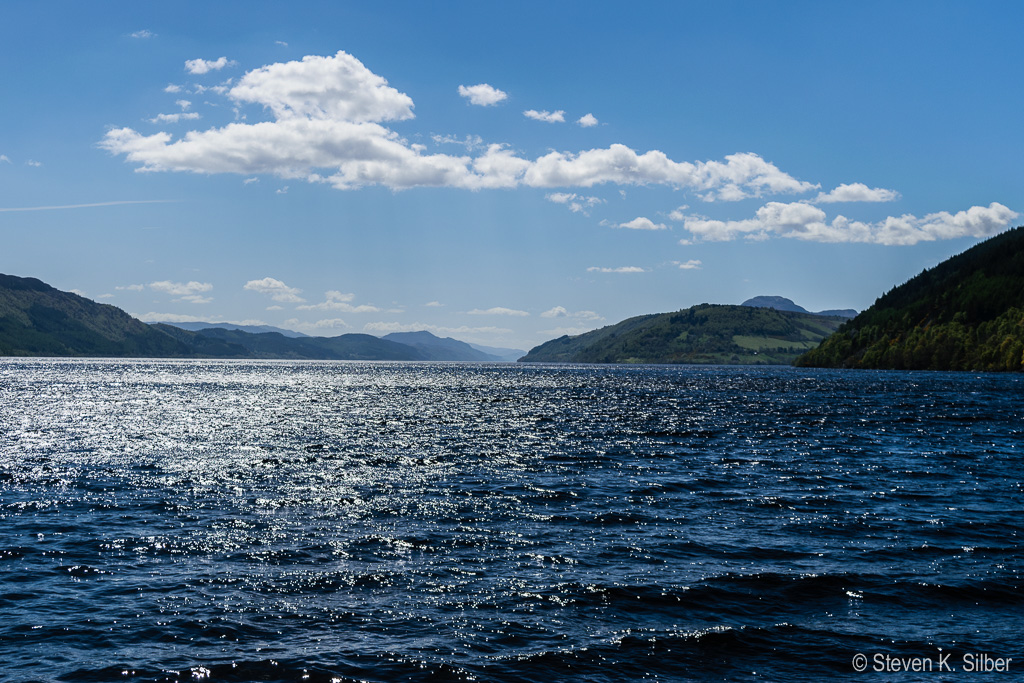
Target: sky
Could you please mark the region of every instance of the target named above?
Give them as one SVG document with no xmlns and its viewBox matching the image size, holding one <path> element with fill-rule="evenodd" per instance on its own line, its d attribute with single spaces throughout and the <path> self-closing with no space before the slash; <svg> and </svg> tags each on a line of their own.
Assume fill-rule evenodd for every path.
<svg viewBox="0 0 1024 683">
<path fill-rule="evenodd" d="M 55 2 L 7 0 L 0 28 L 0 273 L 36 278 L 154 322 L 197 320 L 273 325 L 320 336 L 422 330 L 479 344 L 527 349 L 563 334 L 577 334 L 636 315 L 672 311 L 702 303 L 737 304 L 757 295 L 783 295 L 810 310 L 866 308 L 891 287 L 997 233 L 1024 223 L 1024 55 L 1019 46 L 1024 10 L 1021 2 L 378 2 Z"/>
</svg>

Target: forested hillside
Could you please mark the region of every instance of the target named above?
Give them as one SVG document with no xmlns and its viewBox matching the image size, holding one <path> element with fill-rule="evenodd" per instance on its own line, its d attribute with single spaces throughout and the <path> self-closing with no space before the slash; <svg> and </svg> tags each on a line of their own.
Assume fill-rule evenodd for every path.
<svg viewBox="0 0 1024 683">
<path fill-rule="evenodd" d="M 908 369 L 1016 371 L 1024 370 L 1024 227 L 1018 227 L 987 240 L 896 287 L 878 299 L 875 304 L 844 325 L 816 349 L 801 356 L 796 363 L 803 366 Z"/>
</svg>

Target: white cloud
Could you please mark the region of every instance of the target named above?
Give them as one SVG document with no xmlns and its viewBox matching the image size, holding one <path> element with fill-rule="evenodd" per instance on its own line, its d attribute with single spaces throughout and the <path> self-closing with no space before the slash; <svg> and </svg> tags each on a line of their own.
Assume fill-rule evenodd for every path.
<svg viewBox="0 0 1024 683">
<path fill-rule="evenodd" d="M 182 86 L 175 84 L 169 84 L 164 88 L 164 92 L 171 93 L 177 93 L 182 91 Z"/>
<path fill-rule="evenodd" d="M 667 229 L 667 225 L 660 223 L 656 224 L 646 217 L 639 217 L 627 222 L 620 224 L 616 227 L 637 230 L 663 230 Z"/>
<path fill-rule="evenodd" d="M 105 299 L 114 298 L 114 295 L 109 293 L 105 293 L 96 297 L 98 299 Z"/>
<path fill-rule="evenodd" d="M 560 110 L 553 112 L 551 112 L 544 110 L 539 111 L 530 109 L 523 112 L 524 116 L 528 118 L 544 122 L 553 123 L 559 123 L 564 122 L 564 110 Z"/>
<path fill-rule="evenodd" d="M 680 269 L 686 270 L 701 269 L 702 265 L 702 260 L 692 259 L 684 262 L 676 261 L 673 263 Z"/>
<path fill-rule="evenodd" d="M 533 161 L 517 156 L 507 144 L 493 144 L 469 157 L 426 153 L 423 146 L 411 143 L 381 123 L 413 118 L 413 101 L 350 55 L 342 51 L 331 57 L 308 56 L 299 61 L 273 64 L 248 72 L 224 94 L 237 105 L 248 103 L 261 105 L 274 119 L 253 123 L 238 121 L 219 128 L 188 132 L 177 139 L 165 131 L 146 136 L 130 128 L 113 128 L 106 133 L 99 146 L 138 165 L 140 171 L 184 171 L 198 173 L 274 174 L 282 178 L 297 178 L 346 190 L 375 185 L 396 189 L 431 186 L 470 189 L 528 187 L 587 187 L 607 183 L 623 185 L 664 185 L 694 191 L 707 200 L 733 200 L 773 193 L 802 193 L 818 187 L 796 179 L 753 153 L 732 154 L 721 161 L 676 162 L 657 149 L 640 153 L 620 144 L 574 153 L 555 150 Z M 476 138 L 467 138 L 463 143 L 470 152 L 483 144 Z M 555 115 L 537 112 L 543 118 Z"/>
<path fill-rule="evenodd" d="M 195 112 L 184 112 L 186 113 L 163 114 L 159 114 L 155 117 L 148 120 L 152 123 L 176 123 L 182 120 L 196 120 L 200 118 L 199 114 Z"/>
<path fill-rule="evenodd" d="M 169 281 L 157 281 L 149 284 L 149 288 L 153 290 L 181 297 L 192 297 L 200 293 L 212 290 L 213 285 L 209 283 L 205 283 L 194 281 L 190 281 L 186 283 L 181 283 Z"/>
<path fill-rule="evenodd" d="M 144 29 L 142 30 L 136 31 L 130 34 L 129 33 L 130 37 L 137 39 L 148 39 L 154 37 L 157 35 L 148 30 Z"/>
<path fill-rule="evenodd" d="M 228 66 L 235 66 L 237 63 L 224 57 L 221 57 L 216 60 L 193 59 L 185 61 L 185 68 L 189 73 L 199 75 L 222 69 Z"/>
<path fill-rule="evenodd" d="M 29 166 L 34 167 L 41 167 L 43 166 L 42 162 L 41 162 L 34 160 L 28 160 L 24 163 Z"/>
<path fill-rule="evenodd" d="M 682 221 L 687 218 L 687 214 L 682 213 L 690 208 L 689 206 L 684 204 L 678 207 L 669 213 L 669 218 L 674 221 Z"/>
<path fill-rule="evenodd" d="M 191 107 L 192 103 L 188 100 L 183 99 L 179 99 L 174 102 L 184 111 L 187 110 Z"/>
<path fill-rule="evenodd" d="M 900 198 L 900 194 L 896 191 L 882 188 L 870 188 L 862 183 L 840 184 L 829 193 L 820 193 L 815 199 L 810 201 L 814 203 L 861 202 L 887 202 L 894 201 Z"/>
<path fill-rule="evenodd" d="M 605 200 L 597 197 L 580 195 L 573 193 L 549 193 L 544 197 L 554 203 L 563 204 L 567 205 L 570 210 L 575 213 L 582 213 L 589 216 L 589 209 L 598 204 L 605 203 Z"/>
<path fill-rule="evenodd" d="M 0 154 L 0 162 L 12 163 L 10 159 L 5 155 Z"/>
<path fill-rule="evenodd" d="M 736 200 L 768 193 L 801 193 L 815 188 L 815 185 L 797 180 L 755 154 L 743 153 L 726 156 L 724 162 L 713 161 L 692 163 L 671 161 L 663 152 L 655 150 L 640 154 L 622 144 L 614 144 L 606 149 L 593 149 L 574 155 L 558 152 L 551 152 L 532 163 L 524 176 L 524 183 L 533 186 L 566 186 L 589 187 L 597 184 L 612 183 L 630 185 L 662 184 L 704 192 L 703 199 L 710 201 L 715 199 Z"/>
<path fill-rule="evenodd" d="M 475 309 L 468 311 L 468 314 L 473 315 L 499 315 L 519 317 L 524 317 L 529 316 L 529 313 L 525 311 L 501 307 L 493 307 L 485 310 L 479 309 Z"/>
<path fill-rule="evenodd" d="M 642 273 L 647 271 L 644 268 L 632 266 L 618 267 L 613 268 L 607 267 L 595 267 L 587 267 L 587 272 L 610 273 Z"/>
<path fill-rule="evenodd" d="M 430 137 L 437 145 L 446 144 L 454 144 L 464 146 L 466 150 L 471 152 L 475 150 L 483 147 L 483 139 L 477 135 L 467 135 L 464 139 L 460 139 L 453 135 L 447 135 L 443 136 L 435 134 Z"/>
<path fill-rule="evenodd" d="M 482 82 L 481 84 L 470 86 L 459 85 L 458 90 L 459 95 L 469 100 L 470 104 L 481 106 L 493 106 L 508 98 L 507 93 Z"/>
<path fill-rule="evenodd" d="M 581 320 L 600 321 L 605 319 L 592 311 L 586 310 L 574 312 L 570 312 L 562 306 L 556 306 L 540 314 L 541 318 L 573 318 Z"/>
<path fill-rule="evenodd" d="M 262 279 L 249 281 L 244 285 L 244 289 L 270 295 L 272 300 L 285 303 L 301 303 L 306 300 L 298 296 L 302 290 L 297 288 L 289 287 L 281 281 L 270 277 L 266 277 Z"/>
<path fill-rule="evenodd" d="M 300 331 L 310 332 L 314 332 L 326 330 L 345 329 L 352 327 L 341 318 L 324 319 L 310 323 L 311 322 L 301 322 L 296 318 L 292 318 L 287 320 L 283 323 L 287 328 Z"/>
<path fill-rule="evenodd" d="M 134 284 L 126 286 L 115 286 L 115 290 L 132 291 L 143 291 L 145 286 L 146 285 L 140 284 Z"/>
<path fill-rule="evenodd" d="M 589 113 L 577 120 L 578 125 L 582 127 L 592 127 L 598 125 L 598 119 Z"/>
<path fill-rule="evenodd" d="M 953 214 L 946 212 L 933 213 L 920 218 L 908 214 L 873 223 L 852 221 L 840 214 L 828 224 L 824 210 L 801 202 L 787 204 L 771 202 L 758 209 L 754 218 L 737 221 L 709 220 L 695 217 L 684 220 L 684 227 L 696 236 L 711 241 L 726 241 L 742 235 L 748 238 L 761 239 L 777 236 L 820 242 L 856 242 L 886 245 L 911 245 L 919 242 L 964 237 L 987 237 L 1003 231 L 1019 214 L 994 201 L 987 207 L 978 206 Z"/>
<path fill-rule="evenodd" d="M 410 97 L 389 86 L 385 79 L 371 72 L 359 60 L 343 51 L 331 57 L 307 56 L 300 61 L 272 64 L 246 73 L 228 93 L 234 101 L 259 104 L 270 110 L 277 119 L 305 118 L 358 123 L 413 119 L 413 103 Z"/>
<path fill-rule="evenodd" d="M 296 310 L 333 310 L 350 313 L 362 313 L 381 312 L 380 308 L 369 305 L 362 305 L 354 306 L 350 303 L 354 298 L 354 294 L 337 291 L 327 291 L 325 294 L 325 301 L 315 304 L 310 304 L 298 306 Z"/>
<path fill-rule="evenodd" d="M 425 304 L 426 307 L 442 307 L 445 305 L 437 301 L 432 301 Z"/>
<path fill-rule="evenodd" d="M 173 300 L 176 302 L 184 302 L 196 304 L 205 304 L 213 301 L 213 297 L 205 297 L 201 295 L 185 295 Z"/>
<path fill-rule="evenodd" d="M 247 185 L 260 182 L 258 177 L 251 177 L 243 180 L 243 185 Z"/>
</svg>

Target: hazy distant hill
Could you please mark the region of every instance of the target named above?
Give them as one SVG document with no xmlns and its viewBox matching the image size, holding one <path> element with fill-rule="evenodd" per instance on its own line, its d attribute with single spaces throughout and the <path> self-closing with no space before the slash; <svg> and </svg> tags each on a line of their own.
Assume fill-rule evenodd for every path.
<svg viewBox="0 0 1024 683">
<path fill-rule="evenodd" d="M 791 300 L 787 298 L 779 296 L 759 296 L 746 300 L 740 305 L 745 306 L 767 308 L 772 308 L 782 311 L 788 311 L 802 313 L 812 313 Z M 829 317 L 853 318 L 857 315 L 857 311 L 853 309 L 834 309 L 817 312 L 811 314 Z"/>
<path fill-rule="evenodd" d="M 192 351 L 186 344 L 130 316 L 114 306 L 98 303 L 72 293 L 60 291 L 34 278 L 0 275 L 0 356 L 103 356 L 126 357 L 181 357 L 191 355 Z"/>
<path fill-rule="evenodd" d="M 991 238 L 925 271 L 882 296 L 869 308 L 844 325 L 817 349 L 798 358 L 799 366 L 951 370 L 1024 370 L 1024 227 L 1019 227 Z"/>
<path fill-rule="evenodd" d="M 494 347 L 471 343 L 470 346 L 478 350 L 496 357 L 503 362 L 514 362 L 526 354 L 526 350 L 500 347 Z"/>
<path fill-rule="evenodd" d="M 417 332 L 402 332 L 386 334 L 382 339 L 400 343 L 418 349 L 428 360 L 447 361 L 463 361 L 496 362 L 504 359 L 477 349 L 467 343 L 450 338 L 441 338 L 427 331 Z"/>
<path fill-rule="evenodd" d="M 36 279 L 0 275 L 0 356 L 57 356 L 293 359 L 300 360 L 459 360 L 492 361 L 503 360 L 455 339 L 440 339 L 428 332 L 406 333 L 390 336 L 409 340 L 409 344 L 365 334 L 345 334 L 334 337 L 310 337 L 278 328 L 249 327 L 223 323 L 159 323 L 147 325 L 114 306 L 98 303 L 74 294 L 58 290 Z"/>
<path fill-rule="evenodd" d="M 204 322 L 200 321 L 178 322 L 170 322 L 162 321 L 158 324 L 168 325 L 191 331 L 196 331 L 209 328 L 219 328 L 231 330 L 238 330 L 254 334 L 273 332 L 279 333 L 286 337 L 297 338 L 305 338 L 309 336 L 300 332 L 276 327 L 268 325 L 240 325 L 224 322 Z"/>
<path fill-rule="evenodd" d="M 757 307 L 701 304 L 678 312 L 640 316 L 577 336 L 555 339 L 532 349 L 520 362 L 645 363 L 791 364 L 800 353 L 814 347 L 841 324 L 843 320 L 806 313 L 789 312 Z"/>
<path fill-rule="evenodd" d="M 169 325 L 157 324 L 158 328 L 186 344 L 194 350 L 195 355 L 204 357 L 307 360 L 428 360 L 425 356 L 412 347 L 364 334 L 346 334 L 335 337 L 313 337 L 291 338 L 275 332 L 253 334 L 247 332 L 216 327 L 190 331 Z"/>
</svg>

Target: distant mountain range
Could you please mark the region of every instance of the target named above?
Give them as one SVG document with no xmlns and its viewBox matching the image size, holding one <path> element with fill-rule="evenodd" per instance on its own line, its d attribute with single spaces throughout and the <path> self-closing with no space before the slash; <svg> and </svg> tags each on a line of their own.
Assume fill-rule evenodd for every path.
<svg viewBox="0 0 1024 683">
<path fill-rule="evenodd" d="M 780 311 L 785 311 L 809 314 L 830 317 L 838 317 L 847 319 L 851 319 L 857 315 L 857 311 L 853 309 L 845 309 L 827 310 L 814 313 L 808 311 L 791 300 L 787 298 L 779 296 L 759 296 L 746 300 L 740 305 L 745 306 L 763 308 L 773 308 Z"/>
<path fill-rule="evenodd" d="M 310 336 L 299 332 L 267 325 L 240 325 L 232 323 L 222 322 L 203 322 L 199 321 L 177 322 L 160 321 L 159 324 L 169 325 L 183 329 L 193 331 L 197 331 L 212 328 L 218 328 L 230 330 L 238 330 L 254 334 L 273 332 L 279 333 L 286 337 L 297 338 L 305 338 Z"/>
<path fill-rule="evenodd" d="M 828 367 L 984 371 L 1024 371 L 1024 227 L 1019 227 L 986 240 L 922 273 L 878 298 L 872 306 L 849 321 L 817 348 L 796 360 L 798 365 Z"/>
<path fill-rule="evenodd" d="M 520 362 L 625 363 L 789 364 L 800 354 L 814 347 L 842 324 L 843 318 L 749 306 L 703 304 L 675 312 L 634 317 L 613 325 L 576 336 L 564 336 L 533 348 Z"/>
<path fill-rule="evenodd" d="M 148 357 L 153 358 L 233 358 L 323 360 L 441 360 L 487 362 L 507 360 L 509 356 L 490 353 L 450 338 L 441 339 L 428 332 L 402 333 L 382 338 L 364 334 L 346 334 L 334 337 L 311 337 L 279 328 L 248 327 L 224 323 L 160 323 L 149 325 L 108 304 L 101 304 L 75 294 L 58 290 L 37 279 L 0 275 L 0 356 Z"/>
</svg>

